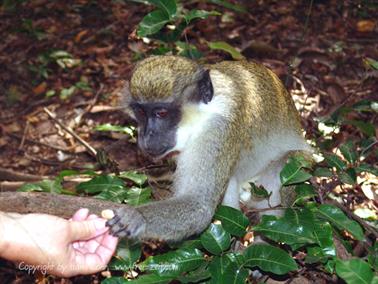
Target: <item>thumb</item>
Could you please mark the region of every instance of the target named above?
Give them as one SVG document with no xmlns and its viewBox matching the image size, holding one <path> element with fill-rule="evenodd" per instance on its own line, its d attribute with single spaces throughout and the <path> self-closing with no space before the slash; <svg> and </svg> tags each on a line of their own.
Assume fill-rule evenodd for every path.
<svg viewBox="0 0 378 284">
<path fill-rule="evenodd" d="M 90 239 L 102 234 L 108 230 L 108 227 L 105 226 L 107 219 L 97 218 L 95 219 L 83 221 L 73 221 L 69 222 L 70 224 L 70 230 L 71 234 L 70 237 L 72 241 L 81 240 L 85 240 Z"/>
</svg>

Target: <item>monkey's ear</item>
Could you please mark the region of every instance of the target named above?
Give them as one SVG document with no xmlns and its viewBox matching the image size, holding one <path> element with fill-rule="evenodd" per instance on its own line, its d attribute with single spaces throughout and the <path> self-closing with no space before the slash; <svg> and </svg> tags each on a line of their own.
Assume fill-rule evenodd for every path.
<svg viewBox="0 0 378 284">
<path fill-rule="evenodd" d="M 201 72 L 200 77 L 198 80 L 197 85 L 198 83 L 198 90 L 200 98 L 205 104 L 209 103 L 212 100 L 214 91 L 209 72 L 211 71 L 207 69 Z"/>
<path fill-rule="evenodd" d="M 129 82 L 127 81 L 125 81 L 122 89 L 120 92 L 119 106 L 120 106 L 125 113 L 132 117 L 133 117 L 133 113 L 130 108 L 130 104 L 132 101 L 132 99 L 129 86 Z"/>
</svg>

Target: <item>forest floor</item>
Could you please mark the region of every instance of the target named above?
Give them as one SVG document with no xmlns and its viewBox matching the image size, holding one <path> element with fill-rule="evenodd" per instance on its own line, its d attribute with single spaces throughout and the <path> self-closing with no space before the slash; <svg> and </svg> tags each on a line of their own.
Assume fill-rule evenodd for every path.
<svg viewBox="0 0 378 284">
<path fill-rule="evenodd" d="M 61 170 L 95 168 L 96 160 L 79 141 L 59 126 L 48 114 L 46 109 L 52 113 L 65 125 L 96 149 L 106 148 L 121 170 L 138 169 L 151 163 L 138 154 L 135 142 L 129 135 L 116 132 L 95 130 L 96 126 L 108 124 L 127 126 L 134 124 L 120 109 L 119 100 L 124 81 L 130 77 L 130 73 L 136 60 L 146 55 L 154 46 L 135 37 L 136 26 L 151 8 L 145 5 L 126 1 L 57 1 L 37 0 L 33 1 L 22 1 L 14 7 L 3 5 L 0 9 L 0 148 L 0 191 L 13 190 L 31 175 L 38 177 L 55 177 Z M 364 1 L 320 1 L 315 1 L 310 11 L 308 1 L 291 0 L 287 1 L 240 1 L 249 12 L 243 14 L 201 1 L 192 1 L 186 7 L 220 11 L 223 16 L 211 17 L 194 24 L 187 29 L 187 40 L 199 49 L 207 62 L 215 62 L 230 58 L 229 53 L 208 49 L 207 41 L 226 41 L 241 52 L 247 59 L 260 62 L 274 70 L 283 81 L 293 97 L 300 112 L 307 139 L 317 142 L 323 150 L 332 152 L 348 140 L 361 141 L 377 124 L 377 112 L 351 112 L 347 119 L 363 123 L 342 124 L 337 132 L 332 132 L 327 139 L 319 122 L 329 117 L 341 106 L 350 107 L 363 100 L 378 101 L 378 71 L 370 67 L 371 59 L 378 60 L 378 32 L 377 9 L 363 5 Z M 359 177 L 359 185 L 333 190 L 343 198 L 345 205 L 352 209 L 362 207 L 377 210 L 376 196 L 373 189 L 378 185 L 377 177 L 368 174 Z M 11 265 L 0 262 L 0 282 L 13 273 L 13 279 L 19 278 L 18 283 L 29 283 L 30 279 L 26 274 L 10 269 Z M 377 163 L 377 155 L 370 155 L 365 162 L 373 165 Z M 76 283 L 88 281 L 91 277 L 76 278 Z M 360 185 L 365 182 L 369 185 L 367 190 L 362 190 Z M 375 134 L 370 138 L 377 139 Z"/>
</svg>

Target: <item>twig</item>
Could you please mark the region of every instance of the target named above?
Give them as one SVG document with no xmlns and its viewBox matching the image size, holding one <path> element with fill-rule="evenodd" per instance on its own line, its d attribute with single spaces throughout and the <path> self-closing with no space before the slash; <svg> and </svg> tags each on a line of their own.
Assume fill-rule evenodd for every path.
<svg viewBox="0 0 378 284">
<path fill-rule="evenodd" d="M 41 163 L 52 166 L 59 166 L 64 162 L 54 160 L 50 160 L 37 157 L 31 155 L 26 152 L 24 152 L 24 157 L 32 161 L 39 163 Z"/>
<path fill-rule="evenodd" d="M 81 144 L 85 147 L 92 156 L 96 157 L 97 153 L 97 151 L 90 145 L 80 137 L 70 128 L 64 125 L 60 120 L 56 118 L 54 114 L 49 111 L 45 106 L 43 109 L 54 122 L 55 122 L 63 129 L 71 135 Z"/>
<path fill-rule="evenodd" d="M 89 112 L 91 111 L 91 110 L 97 102 L 100 94 L 101 94 L 104 88 L 104 86 L 101 82 L 100 85 L 100 86 L 96 93 L 94 98 L 93 99 L 86 108 L 84 113 L 82 114 L 84 115 Z"/>
<path fill-rule="evenodd" d="M 250 209 L 247 211 L 252 212 L 262 212 L 274 210 L 282 210 L 286 209 L 291 208 L 293 207 L 284 207 L 279 205 L 277 206 L 267 208 L 257 209 Z"/>
<path fill-rule="evenodd" d="M 26 125 L 24 130 L 22 138 L 18 149 L 21 150 L 23 148 L 25 141 L 28 131 L 29 127 L 29 121 L 26 121 Z"/>
<path fill-rule="evenodd" d="M 83 116 L 90 112 L 91 110 L 94 106 L 98 100 L 99 96 L 102 92 L 104 88 L 104 85 L 102 84 L 100 84 L 100 86 L 96 93 L 94 98 L 92 100 L 86 107 L 84 111 L 75 118 L 75 120 L 77 123 L 77 125 L 80 125 L 81 120 Z"/>
</svg>

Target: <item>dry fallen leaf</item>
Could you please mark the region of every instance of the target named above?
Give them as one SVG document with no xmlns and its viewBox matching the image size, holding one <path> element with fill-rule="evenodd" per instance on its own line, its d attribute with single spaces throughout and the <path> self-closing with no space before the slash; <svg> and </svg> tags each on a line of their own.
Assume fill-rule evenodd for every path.
<svg viewBox="0 0 378 284">
<path fill-rule="evenodd" d="M 360 20 L 362 21 L 358 21 L 356 26 L 357 30 L 357 31 L 362 32 L 372 32 L 375 28 L 375 22 L 371 20 Z"/>
<path fill-rule="evenodd" d="M 77 43 L 81 41 L 84 35 L 85 36 L 88 32 L 89 31 L 85 29 L 85 30 L 80 31 L 75 37 L 74 41 Z"/>
<path fill-rule="evenodd" d="M 41 83 L 33 89 L 33 93 L 36 95 L 40 95 L 46 92 L 47 84 L 45 81 Z"/>
</svg>

